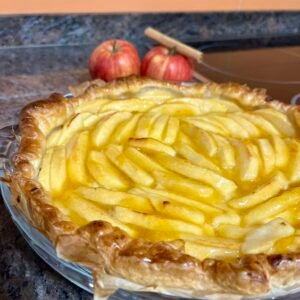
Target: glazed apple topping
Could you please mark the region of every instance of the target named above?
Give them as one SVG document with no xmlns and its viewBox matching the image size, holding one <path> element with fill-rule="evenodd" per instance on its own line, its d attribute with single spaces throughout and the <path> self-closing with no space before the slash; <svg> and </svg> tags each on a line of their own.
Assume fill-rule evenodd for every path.
<svg viewBox="0 0 300 300">
<path fill-rule="evenodd" d="M 77 107 L 74 115 L 62 126 L 52 131 L 47 138 L 47 145 L 38 178 L 44 189 L 52 195 L 54 205 L 63 211 L 76 224 L 83 225 L 94 220 L 104 220 L 120 228 L 133 237 L 141 237 L 153 242 L 183 239 L 186 253 L 198 258 L 233 258 L 244 254 L 267 253 L 281 253 L 299 250 L 300 246 L 299 222 L 300 218 L 300 144 L 295 125 L 286 114 L 271 107 L 260 107 L 248 109 L 231 100 L 219 98 L 185 97 L 164 89 L 156 90 L 152 88 L 123 100 L 98 99 L 83 103 Z"/>
</svg>

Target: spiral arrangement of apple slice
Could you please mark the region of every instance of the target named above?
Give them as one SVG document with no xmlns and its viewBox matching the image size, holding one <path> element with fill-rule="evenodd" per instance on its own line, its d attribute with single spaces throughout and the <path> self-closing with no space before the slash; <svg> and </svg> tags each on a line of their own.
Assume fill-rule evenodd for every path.
<svg viewBox="0 0 300 300">
<path fill-rule="evenodd" d="M 153 241 L 182 239 L 186 253 L 201 259 L 232 257 L 250 253 L 279 253 L 300 250 L 300 144 L 296 126 L 287 115 L 270 107 L 266 107 L 248 110 L 232 100 L 217 98 L 208 99 L 192 97 L 183 97 L 165 89 L 158 90 L 154 88 L 137 93 L 133 98 L 119 100 L 99 99 L 84 103 L 77 107 L 74 115 L 63 126 L 56 129 L 47 137 L 47 145 L 38 179 L 46 190 L 52 195 L 53 203 L 69 216 L 73 222 L 82 225 L 94 220 L 103 220 L 121 228 L 133 237 L 140 237 Z"/>
</svg>

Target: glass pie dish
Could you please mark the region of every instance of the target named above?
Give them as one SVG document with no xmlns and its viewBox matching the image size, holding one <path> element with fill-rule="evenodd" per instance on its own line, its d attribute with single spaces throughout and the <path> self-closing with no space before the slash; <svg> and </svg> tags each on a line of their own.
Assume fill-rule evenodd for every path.
<svg viewBox="0 0 300 300">
<path fill-rule="evenodd" d="M 57 257 L 56 253 L 54 248 L 47 238 L 37 230 L 31 226 L 27 220 L 14 206 L 10 199 L 10 192 L 6 185 L 2 184 L 1 189 L 6 207 L 10 213 L 14 222 L 29 244 L 38 255 L 53 268 L 59 273 L 75 284 L 89 292 L 92 292 L 93 285 L 91 272 L 86 268 L 84 268 L 77 264 L 69 263 Z M 0 130 L 0 147 L 1 169 L 1 176 L 6 172 L 11 172 L 13 171 L 11 159 L 19 145 L 18 126 L 9 126 Z M 109 299 L 160 299 L 165 299 L 169 297 L 155 295 L 147 293 L 130 293 L 123 291 L 119 291 Z M 263 298 L 273 299 L 277 296 L 282 295 L 286 295 L 281 299 L 298 299 L 299 295 L 295 294 L 299 289 L 300 288 L 287 290 L 282 289 L 274 291 L 274 294 Z M 287 297 L 287 293 L 294 294 Z M 250 299 L 258 299 L 253 297 Z"/>
<path fill-rule="evenodd" d="M 0 181 L 0 188 L 2 197 L 5 205 L 14 223 L 26 241 L 39 257 L 41 258 L 51 267 L 57 272 L 71 282 L 89 293 L 93 293 L 93 278 L 90 270 L 78 264 L 65 261 L 57 256 L 55 249 L 49 240 L 40 232 L 32 226 L 21 212 L 15 207 L 11 201 L 11 193 L 9 187 L 2 181 Z M 0 129 L 0 177 L 4 176 L 6 172 L 12 171 L 12 165 L 11 160 L 19 145 L 18 138 L 18 125 L 12 125 Z M 125 299 L 133 299 L 137 300 L 142 299 L 153 299 L 152 293 L 136 293 L 119 290 L 109 297 L 110 300 Z M 169 299 L 168 297 L 161 295 L 162 296 L 155 295 L 155 299 Z"/>
</svg>

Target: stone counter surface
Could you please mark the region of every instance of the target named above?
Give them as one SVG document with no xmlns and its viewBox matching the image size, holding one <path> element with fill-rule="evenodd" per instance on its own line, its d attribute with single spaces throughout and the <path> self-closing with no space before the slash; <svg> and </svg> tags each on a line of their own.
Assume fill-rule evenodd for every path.
<svg viewBox="0 0 300 300">
<path fill-rule="evenodd" d="M 6 50 L 0 49 L 0 128 L 7 125 L 17 122 L 19 111 L 26 103 L 43 98 L 55 91 L 63 93 L 68 91 L 67 86 L 76 84 L 89 78 L 86 66 L 86 61 L 91 49 L 86 47 L 37 48 Z M 44 300 L 67 299 L 74 299 L 89 300 L 93 298 L 90 294 L 75 286 L 53 270 L 41 259 L 33 251 L 18 231 L 5 208 L 1 198 L 0 205 L 1 214 L 0 219 L 0 299 Z"/>
<path fill-rule="evenodd" d="M 231 39 L 237 39 L 254 38 L 266 36 L 273 37 L 277 36 L 300 35 L 300 22 L 299 13 L 295 12 L 235 13 L 201 13 L 151 14 L 125 14 L 103 15 L 34 16 L 0 17 L 0 46 L 41 45 L 68 45 L 89 44 L 110 38 L 123 38 L 143 42 L 147 41 L 143 34 L 144 29 L 148 26 L 152 26 L 165 33 L 187 42 L 195 40 L 206 41 L 221 41 Z"/>
<path fill-rule="evenodd" d="M 254 37 L 265 35 L 272 37 L 290 35 L 300 35 L 300 14 L 294 13 L 279 13 L 277 14 L 209 14 L 143 15 L 82 16 L 6 17 L 0 17 L 0 128 L 7 125 L 17 122 L 19 111 L 26 103 L 46 97 L 53 92 L 67 93 L 69 85 L 75 85 L 90 78 L 87 69 L 87 63 L 89 55 L 98 41 L 112 37 L 117 37 L 130 39 L 136 42 L 141 52 L 145 51 L 144 40 L 142 34 L 144 27 L 148 25 L 154 26 L 173 36 L 186 41 L 201 40 L 212 40 L 238 38 L 246 35 Z M 74 299 L 91 300 L 92 296 L 69 282 L 53 270 L 33 252 L 17 230 L 4 206 L 0 199 L 0 299 L 44 300 L 67 299 Z M 289 299 L 300 299 L 297 297 Z"/>
</svg>

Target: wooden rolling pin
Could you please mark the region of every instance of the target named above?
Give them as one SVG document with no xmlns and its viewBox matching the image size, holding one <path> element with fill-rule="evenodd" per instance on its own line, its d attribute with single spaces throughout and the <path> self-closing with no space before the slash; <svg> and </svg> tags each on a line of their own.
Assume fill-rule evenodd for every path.
<svg viewBox="0 0 300 300">
<path fill-rule="evenodd" d="M 151 27 L 149 27 L 145 29 L 144 33 L 147 37 L 168 48 L 172 48 L 175 47 L 177 52 L 185 56 L 194 60 L 198 63 L 202 60 L 203 54 L 202 52 L 179 41 L 166 35 Z M 194 70 L 193 71 L 193 77 L 198 80 L 204 82 L 209 82 L 212 80 L 210 80 L 206 77 L 198 72 Z"/>
</svg>

